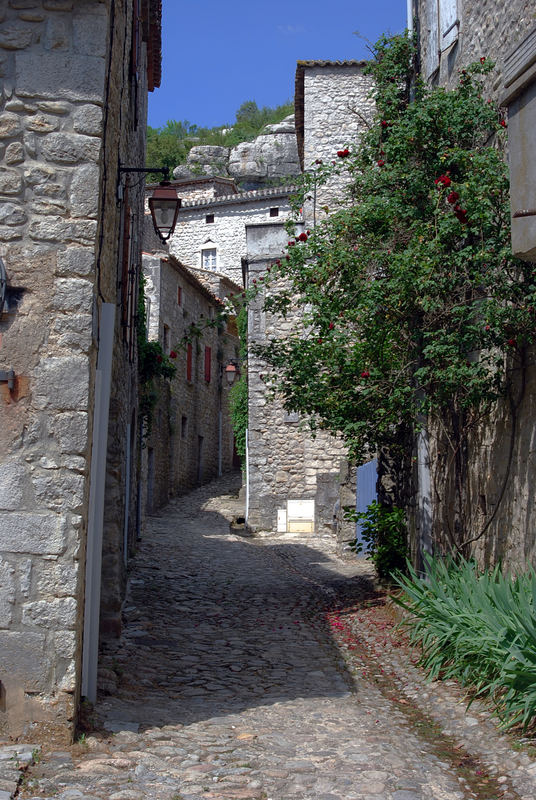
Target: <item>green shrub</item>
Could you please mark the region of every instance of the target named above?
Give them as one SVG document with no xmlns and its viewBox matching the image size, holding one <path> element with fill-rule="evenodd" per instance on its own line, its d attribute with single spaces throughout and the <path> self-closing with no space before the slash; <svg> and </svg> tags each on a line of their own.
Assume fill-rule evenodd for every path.
<svg viewBox="0 0 536 800">
<path fill-rule="evenodd" d="M 368 557 L 374 564 L 379 579 L 383 581 L 390 580 L 394 573 L 405 569 L 407 553 L 407 535 L 405 514 L 403 509 L 395 506 L 389 508 L 373 500 L 365 512 L 359 513 L 346 509 L 346 517 L 361 522 L 361 531 L 362 543 L 356 540 L 352 547 L 357 553 L 361 553 L 366 548 Z"/>
<path fill-rule="evenodd" d="M 411 642 L 421 647 L 421 662 L 431 678 L 455 678 L 464 686 L 472 690 L 473 695 L 490 697 L 505 728 L 520 723 L 525 730 L 536 718 L 536 576 L 532 568 L 515 577 L 502 573 L 499 566 L 492 570 L 479 571 L 473 562 L 462 560 L 426 558 L 426 577 L 421 577 L 409 566 L 409 576 L 398 575 L 397 582 L 404 592 L 395 601 L 412 614 L 404 623 L 409 629 Z"/>
</svg>

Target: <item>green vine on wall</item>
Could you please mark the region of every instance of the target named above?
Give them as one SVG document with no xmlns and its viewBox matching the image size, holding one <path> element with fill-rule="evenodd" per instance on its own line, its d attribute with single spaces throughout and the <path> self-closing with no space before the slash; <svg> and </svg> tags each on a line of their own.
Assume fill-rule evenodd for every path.
<svg viewBox="0 0 536 800">
<path fill-rule="evenodd" d="M 335 152 L 330 162 L 311 164 L 293 204 L 296 212 L 314 198 L 314 191 L 339 175 L 349 184 L 340 205 L 312 230 L 291 237 L 286 256 L 276 262 L 246 295 L 249 299 L 278 279 L 264 306 L 268 312 L 295 320 L 293 333 L 255 348 L 271 368 L 271 387 L 281 395 L 287 408 L 309 416 L 312 425 L 341 434 L 355 459 L 362 460 L 372 451 L 407 446 L 403 430 L 414 431 L 431 422 L 438 431 L 438 446 L 444 452 L 442 481 L 453 487 L 455 502 L 445 548 L 463 552 L 475 537 L 464 514 L 470 435 L 501 398 L 510 396 L 513 410 L 518 402 L 512 392 L 513 378 L 523 371 L 527 346 L 535 340 L 536 282 L 532 265 L 515 259 L 511 254 L 508 174 L 504 153 L 506 123 L 497 107 L 482 96 L 482 80 L 494 67 L 485 57 L 460 73 L 458 86 L 450 91 L 413 80 L 414 44 L 409 36 L 381 37 L 367 70 L 375 80 L 376 115 L 359 140 Z M 439 489 L 437 503 L 448 501 Z M 279 289 L 281 277 L 288 288 Z"/>
<path fill-rule="evenodd" d="M 239 381 L 231 388 L 229 396 L 231 421 L 235 438 L 236 449 L 244 468 L 246 452 L 246 431 L 248 427 L 248 391 L 247 368 L 247 334 L 248 322 L 247 307 L 242 305 L 236 317 L 240 346 L 241 375 Z"/>
<path fill-rule="evenodd" d="M 146 280 L 142 273 L 140 277 L 137 316 L 138 373 L 139 385 L 139 413 L 148 434 L 151 427 L 153 412 L 159 398 L 158 383 L 159 379 L 171 380 L 175 376 L 176 368 L 171 359 L 164 352 L 159 342 L 154 340 L 148 340 L 145 288 Z"/>
</svg>

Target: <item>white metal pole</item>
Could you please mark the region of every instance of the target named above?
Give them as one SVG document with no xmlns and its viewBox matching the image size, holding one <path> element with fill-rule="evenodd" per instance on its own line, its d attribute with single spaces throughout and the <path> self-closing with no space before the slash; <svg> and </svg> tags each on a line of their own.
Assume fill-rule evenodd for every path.
<svg viewBox="0 0 536 800">
<path fill-rule="evenodd" d="M 248 522 L 249 508 L 250 479 L 249 474 L 249 432 L 246 428 L 245 438 L 246 436 L 246 497 L 245 520 L 247 526 Z"/>
</svg>

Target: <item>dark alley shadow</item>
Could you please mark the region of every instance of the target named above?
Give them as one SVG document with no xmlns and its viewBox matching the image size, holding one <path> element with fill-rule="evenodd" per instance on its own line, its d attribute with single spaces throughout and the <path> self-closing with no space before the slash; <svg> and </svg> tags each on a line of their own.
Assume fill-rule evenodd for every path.
<svg viewBox="0 0 536 800">
<path fill-rule="evenodd" d="M 331 636 L 325 617 L 327 611 L 372 600 L 375 593 L 371 579 L 359 573 L 359 561 L 337 570 L 335 561 L 315 547 L 287 540 L 274 543 L 242 539 L 229 535 L 229 520 L 215 512 L 196 509 L 197 492 L 168 506 L 158 517 L 152 519 L 136 559 L 125 609 L 124 635 L 117 643 L 105 645 L 101 661 L 102 691 L 96 708 L 98 720 L 108 730 L 135 730 L 170 724 L 184 724 L 242 712 L 246 709 L 305 697 L 330 697 L 345 695 L 354 686 Z"/>
</svg>

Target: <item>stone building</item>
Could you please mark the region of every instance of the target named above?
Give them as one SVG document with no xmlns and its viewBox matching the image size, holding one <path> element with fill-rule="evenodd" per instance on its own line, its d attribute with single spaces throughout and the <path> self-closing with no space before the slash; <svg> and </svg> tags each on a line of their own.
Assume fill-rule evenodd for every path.
<svg viewBox="0 0 536 800">
<path fill-rule="evenodd" d="M 180 182 L 173 182 L 182 196 L 182 204 L 174 234 L 170 241 L 169 251 L 189 267 L 195 269 L 198 276 L 204 275 L 208 280 L 212 273 L 225 275 L 239 285 L 243 285 L 242 259 L 247 256 L 246 225 L 273 221 L 285 222 L 290 212 L 289 196 L 293 187 L 269 187 L 240 192 L 232 183 L 227 194 L 216 194 L 215 189 L 199 195 L 199 184 L 193 181 L 187 186 Z"/>
<path fill-rule="evenodd" d="M 288 414 L 279 403 L 267 401 L 262 364 L 250 351 L 248 358 L 249 418 L 246 482 L 248 523 L 255 530 L 306 531 L 320 533 L 334 533 L 341 477 L 347 470 L 345 451 L 340 441 L 321 432 L 315 438 L 294 414 Z M 288 237 L 284 223 L 290 213 L 289 187 L 265 187 L 221 195 L 215 185 L 208 193 L 207 178 L 202 187 L 193 178 L 190 164 L 175 170 L 175 175 L 191 182 L 188 186 L 180 180 L 176 182 L 183 199 L 177 227 L 170 243 L 170 251 L 203 281 L 210 281 L 211 274 L 223 273 L 242 285 L 258 279 L 269 264 L 283 253 Z M 310 167 L 317 158 L 331 159 L 337 150 L 355 140 L 374 107 L 370 97 L 371 81 L 363 72 L 364 62 L 298 61 L 296 79 L 295 130 L 291 135 L 288 120 L 268 132 L 266 143 L 262 136 L 231 151 L 227 173 L 243 181 L 263 180 L 268 175 L 289 175 Z M 286 325 L 266 317 L 260 299 L 250 310 L 248 328 L 249 343 L 254 344 L 271 335 L 285 335 Z M 321 207 L 344 201 L 344 184 L 334 181 L 320 191 L 303 211 L 305 227 L 311 227 L 325 212 Z M 208 176 L 221 166 L 218 162 L 225 154 L 212 152 L 213 148 L 198 148 L 191 151 L 190 158 Z M 278 131 L 286 136 L 286 148 L 269 147 L 268 141 Z M 242 165 L 240 175 L 233 170 L 239 161 Z M 294 146 L 287 140 L 294 135 Z M 262 163 L 263 175 L 256 168 Z M 202 165 L 210 156 L 212 163 Z M 207 193 L 200 197 L 200 188 Z"/>
<path fill-rule="evenodd" d="M 413 0 L 412 11 L 418 37 L 421 70 L 424 78 L 434 84 L 449 87 L 457 82 L 460 70 L 481 57 L 489 58 L 497 64 L 485 82 L 486 96 L 509 107 L 509 146 L 512 212 L 535 210 L 534 180 L 536 113 L 534 73 L 536 12 L 532 0 L 517 0 L 507 3 L 491 0 L 479 4 L 465 0 Z M 536 462 L 534 443 L 534 419 L 536 411 L 536 376 L 533 350 L 528 353 L 523 379 L 514 385 L 519 402 L 514 421 L 508 402 L 499 403 L 492 417 L 483 424 L 471 443 L 468 488 L 469 505 L 468 510 L 474 536 L 486 529 L 475 544 L 476 555 L 484 563 L 495 563 L 501 560 L 506 567 L 515 568 L 536 560 L 536 509 L 533 490 Z M 513 251 L 522 258 L 532 260 L 536 243 L 536 217 L 530 215 L 513 218 Z M 435 468 L 436 455 L 432 431 L 429 455 L 421 459 L 432 472 Z M 432 513 L 432 535 L 442 523 L 429 497 Z"/>
<path fill-rule="evenodd" d="M 365 61 L 335 61 L 313 60 L 309 61 L 298 61 L 295 82 L 295 115 L 298 152 L 302 171 L 314 170 L 315 161 L 319 159 L 329 162 L 335 158 L 337 150 L 353 146 L 367 122 L 374 113 L 374 102 L 371 97 L 372 79 L 364 73 Z M 310 227 L 331 211 L 335 205 L 345 202 L 345 184 L 342 176 L 333 176 L 304 210 L 306 226 Z"/>
<path fill-rule="evenodd" d="M 159 398 L 153 413 L 153 419 L 144 454 L 144 465 L 147 512 L 151 513 L 168 502 L 170 498 L 239 467 L 236 457 L 229 413 L 229 386 L 225 378 L 225 366 L 231 362 L 238 363 L 239 345 L 234 317 L 230 317 L 226 323 L 210 325 L 215 321 L 226 297 L 240 292 L 240 287 L 219 275 L 217 293 L 210 289 L 173 256 L 144 254 L 143 260 L 148 306 L 148 339 L 159 341 L 165 354 L 171 355 L 176 367 L 176 374 L 170 382 L 161 380 L 158 387 Z M 199 330 L 198 336 L 191 337 L 192 328 Z M 191 338 L 187 344 L 183 337 Z"/>
<path fill-rule="evenodd" d="M 138 179 L 117 168 L 143 165 L 147 91 L 160 81 L 160 0 L 11 0 L 0 9 L 0 71 L 2 86 L 0 109 L 0 253 L 4 274 L 0 323 L 0 734 L 71 736 L 81 693 L 94 700 L 101 598 L 104 622 L 117 625 L 128 543 L 136 527 L 136 460 L 137 394 L 134 326 L 144 201 Z"/>
</svg>

